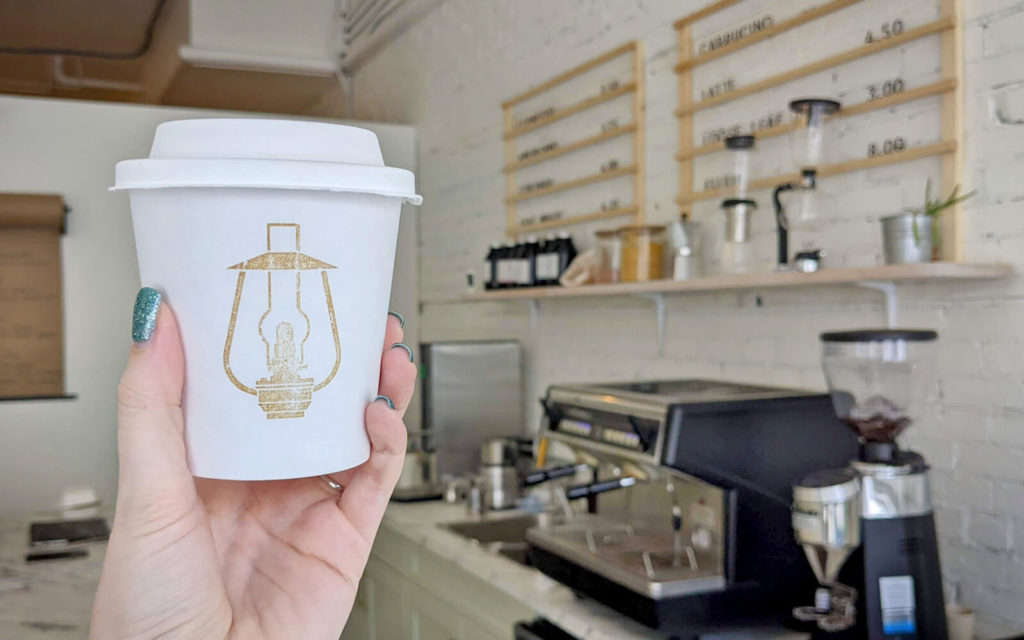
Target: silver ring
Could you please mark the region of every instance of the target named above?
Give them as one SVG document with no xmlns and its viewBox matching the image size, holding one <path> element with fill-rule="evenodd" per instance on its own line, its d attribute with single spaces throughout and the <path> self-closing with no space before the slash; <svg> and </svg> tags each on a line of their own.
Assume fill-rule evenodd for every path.
<svg viewBox="0 0 1024 640">
<path fill-rule="evenodd" d="M 335 481 L 327 475 L 322 475 L 318 477 L 327 487 L 333 491 L 341 493 L 343 486 Z"/>
</svg>

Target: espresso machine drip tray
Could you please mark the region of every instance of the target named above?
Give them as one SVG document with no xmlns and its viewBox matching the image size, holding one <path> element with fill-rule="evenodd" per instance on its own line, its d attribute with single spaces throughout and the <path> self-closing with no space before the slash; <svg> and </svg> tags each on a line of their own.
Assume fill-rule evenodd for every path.
<svg viewBox="0 0 1024 640">
<path fill-rule="evenodd" d="M 659 599 L 722 589 L 725 585 L 719 558 L 698 551 L 680 536 L 661 530 L 649 529 L 588 514 L 574 517 L 570 522 L 552 527 L 531 529 L 526 536 L 533 548 L 557 555 L 647 598 Z"/>
</svg>

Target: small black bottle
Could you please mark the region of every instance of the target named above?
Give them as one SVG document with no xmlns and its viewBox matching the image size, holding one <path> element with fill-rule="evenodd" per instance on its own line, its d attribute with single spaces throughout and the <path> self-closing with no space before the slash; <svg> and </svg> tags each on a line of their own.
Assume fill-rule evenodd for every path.
<svg viewBox="0 0 1024 640">
<path fill-rule="evenodd" d="M 511 284 L 510 270 L 511 264 L 511 246 L 507 244 L 501 244 L 497 250 L 495 257 L 495 288 L 500 289 L 508 288 Z"/>
<path fill-rule="evenodd" d="M 485 257 L 484 264 L 483 278 L 484 288 L 487 290 L 492 290 L 497 288 L 497 258 L 499 247 L 499 243 L 492 243 Z"/>
<path fill-rule="evenodd" d="M 551 234 L 539 246 L 536 259 L 537 286 L 550 286 L 557 283 L 558 274 L 557 269 L 558 262 L 557 255 L 557 241 L 555 235 Z"/>
<path fill-rule="evenodd" d="M 525 262 L 525 267 L 523 271 L 522 286 L 529 287 L 538 286 L 537 269 L 537 256 L 539 252 L 539 244 L 536 236 L 529 236 L 524 246 L 523 255 Z"/>
<path fill-rule="evenodd" d="M 523 259 L 523 254 L 525 246 L 521 243 L 516 243 L 509 246 L 505 262 L 506 269 L 505 288 L 516 288 L 522 285 L 523 278 L 523 272 L 526 265 Z"/>
</svg>

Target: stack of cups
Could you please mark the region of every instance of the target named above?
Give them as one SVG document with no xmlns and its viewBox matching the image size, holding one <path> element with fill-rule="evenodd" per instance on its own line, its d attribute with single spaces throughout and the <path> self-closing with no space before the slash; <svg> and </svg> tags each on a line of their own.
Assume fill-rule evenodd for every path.
<svg viewBox="0 0 1024 640">
<path fill-rule="evenodd" d="M 279 120 L 213 119 L 170 122 L 158 126 L 149 158 L 118 163 L 115 189 L 129 191 L 141 280 L 160 291 L 178 319 L 184 348 L 186 377 L 184 394 L 185 436 L 190 467 L 195 476 L 239 480 L 267 480 L 321 475 L 357 466 L 370 456 L 363 411 L 376 396 L 402 202 L 419 204 L 411 171 L 385 167 L 376 135 L 367 130 L 339 125 Z"/>
</svg>

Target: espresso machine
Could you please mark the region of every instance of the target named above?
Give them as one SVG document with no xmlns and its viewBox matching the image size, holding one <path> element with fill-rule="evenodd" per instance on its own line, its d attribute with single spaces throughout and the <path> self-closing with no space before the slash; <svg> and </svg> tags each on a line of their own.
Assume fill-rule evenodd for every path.
<svg viewBox="0 0 1024 640">
<path fill-rule="evenodd" d="M 917 453 L 899 448 L 896 437 L 915 422 L 922 398 L 933 378 L 936 332 L 925 330 L 864 330 L 822 333 L 822 362 L 837 416 L 855 432 L 861 445 L 858 456 L 847 467 L 813 472 L 794 485 L 793 528 L 819 583 L 813 605 L 794 608 L 793 616 L 813 626 L 814 638 L 889 640 L 947 640 L 947 629 L 938 550 L 925 460 Z"/>
<path fill-rule="evenodd" d="M 715 630 L 786 622 L 801 593 L 813 592 L 816 581 L 799 548 L 792 544 L 790 490 L 795 480 L 817 468 L 845 464 L 857 451 L 857 439 L 834 414 L 829 396 L 796 390 L 704 380 L 675 380 L 647 382 L 550 386 L 546 395 L 540 436 L 550 441 L 549 451 L 569 451 L 562 457 L 595 470 L 587 482 L 560 488 L 561 503 L 573 505 L 571 516 L 562 523 L 536 527 L 526 532 L 532 564 L 549 576 L 647 625 L 684 640 Z"/>
</svg>

